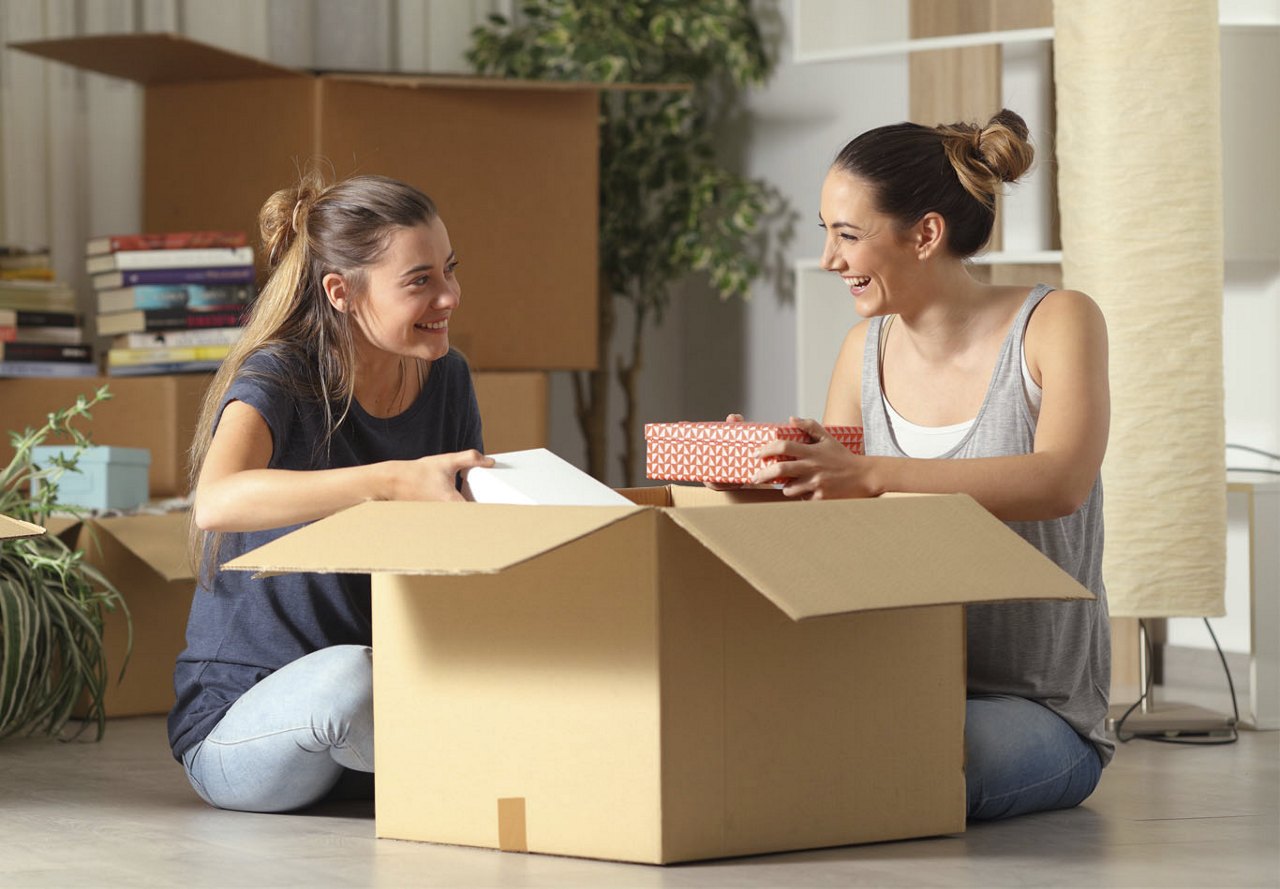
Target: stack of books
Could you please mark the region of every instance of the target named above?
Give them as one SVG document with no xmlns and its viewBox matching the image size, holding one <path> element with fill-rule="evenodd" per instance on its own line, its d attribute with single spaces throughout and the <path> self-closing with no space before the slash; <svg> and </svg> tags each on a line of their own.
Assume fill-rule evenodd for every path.
<svg viewBox="0 0 1280 889">
<path fill-rule="evenodd" d="M 0 377 L 29 376 L 40 377 L 63 376 L 94 376 L 97 372 L 92 344 L 86 335 L 73 288 L 55 280 L 47 249 L 0 246 Z"/>
<path fill-rule="evenodd" d="M 88 243 L 86 269 L 92 275 L 98 336 L 113 336 L 105 361 L 107 375 L 143 375 L 209 371 L 215 369 L 239 337 L 246 310 L 255 295 L 253 253 L 244 232 L 198 231 L 120 235 L 91 239 Z"/>
<path fill-rule="evenodd" d="M 44 247 L 29 248 L 10 245 L 0 245 L 0 280 L 29 280 L 52 281 L 55 277 L 48 248 Z"/>
</svg>

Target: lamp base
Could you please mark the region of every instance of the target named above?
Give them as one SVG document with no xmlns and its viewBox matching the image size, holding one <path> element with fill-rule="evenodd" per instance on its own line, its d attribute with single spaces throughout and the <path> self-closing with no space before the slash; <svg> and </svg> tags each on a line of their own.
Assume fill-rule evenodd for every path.
<svg viewBox="0 0 1280 889">
<path fill-rule="evenodd" d="M 1236 726 L 1236 718 L 1195 705 L 1163 702 L 1152 706 L 1147 712 L 1137 708 L 1124 719 L 1128 705 L 1119 704 L 1111 706 L 1106 723 L 1107 730 L 1114 733 L 1123 717 L 1123 725 L 1119 727 L 1126 735 L 1143 736 L 1160 736 L 1169 738 L 1188 737 L 1218 737 L 1231 735 Z"/>
</svg>

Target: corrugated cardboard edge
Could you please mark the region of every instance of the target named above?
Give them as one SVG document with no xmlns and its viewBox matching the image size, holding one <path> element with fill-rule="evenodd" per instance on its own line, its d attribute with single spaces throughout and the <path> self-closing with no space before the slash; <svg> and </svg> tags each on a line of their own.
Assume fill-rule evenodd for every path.
<svg viewBox="0 0 1280 889">
<path fill-rule="evenodd" d="M 283 77 L 318 77 L 402 88 L 440 87 L 466 89 L 506 89 L 565 92 L 637 91 L 656 92 L 690 92 L 693 84 L 685 82 L 600 83 L 587 81 L 561 81 L 478 76 L 471 74 L 357 72 L 294 69 L 192 39 L 177 33 L 144 32 L 128 34 L 87 35 L 71 38 L 11 42 L 7 46 L 57 62 L 146 85 L 154 84 Z"/>
<path fill-rule="evenodd" d="M 966 494 L 952 494 L 892 500 L 843 500 L 666 509 L 667 515 L 794 621 L 854 611 L 1028 599 L 1093 599 L 1092 593 Z M 869 587 L 894 589 L 894 598 L 875 599 L 850 608 L 849 586 L 855 578 L 822 561 L 830 553 L 845 550 L 830 561 L 846 562 L 858 548 L 868 571 L 893 570 L 893 583 L 870 583 Z M 796 507 L 808 508 L 807 558 L 798 558 L 793 544 L 784 542 L 798 520 Z M 917 524 L 924 530 L 916 539 L 903 536 L 899 529 Z M 886 532 L 881 526 L 886 513 L 898 519 L 888 523 L 900 533 Z M 917 514 L 904 523 L 904 509 Z"/>
<path fill-rule="evenodd" d="M 171 83 L 307 76 L 305 72 L 281 66 L 172 33 L 148 33 L 88 35 L 74 38 L 13 42 L 10 47 L 57 62 L 146 85 Z"/>
<path fill-rule="evenodd" d="M 0 539 L 19 539 L 40 536 L 46 532 L 45 527 L 0 514 Z"/>
</svg>

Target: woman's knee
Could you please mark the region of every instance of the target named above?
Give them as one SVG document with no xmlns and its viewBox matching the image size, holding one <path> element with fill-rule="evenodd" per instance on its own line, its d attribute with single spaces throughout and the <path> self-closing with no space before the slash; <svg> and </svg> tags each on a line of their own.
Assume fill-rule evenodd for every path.
<svg viewBox="0 0 1280 889">
<path fill-rule="evenodd" d="M 307 692 L 330 708 L 350 714 L 372 711 L 372 671 L 371 650 L 368 646 L 342 645 L 323 649 L 308 655 L 296 662 L 307 669 Z"/>
<path fill-rule="evenodd" d="M 970 817 L 977 819 L 1001 818 L 1028 812 L 1072 807 L 1083 801 L 1097 785 L 1101 763 L 1093 746 L 1053 712 L 1030 700 L 1007 697 L 982 697 L 969 700 L 965 733 L 966 776 Z"/>
</svg>

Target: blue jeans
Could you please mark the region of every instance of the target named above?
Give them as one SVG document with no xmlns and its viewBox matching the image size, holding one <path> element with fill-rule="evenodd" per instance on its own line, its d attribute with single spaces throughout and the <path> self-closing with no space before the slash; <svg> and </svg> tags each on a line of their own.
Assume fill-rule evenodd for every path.
<svg viewBox="0 0 1280 889">
<path fill-rule="evenodd" d="M 361 782 L 349 772 L 372 773 L 374 765 L 371 650 L 366 646 L 346 645 L 321 649 L 290 663 L 261 680 L 235 702 L 206 738 L 183 755 L 183 765 L 194 788 L 205 801 L 219 808 L 258 812 L 283 812 L 311 805 L 350 785 L 362 783 L 371 790 L 370 774 Z"/>
<path fill-rule="evenodd" d="M 966 709 L 965 744 L 968 818 L 975 821 L 1001 819 L 1032 812 L 1074 807 L 1088 797 L 1099 781 L 1102 765 L 1096 749 L 1057 714 L 1029 699 L 1004 695 L 970 696 Z"/>
</svg>

